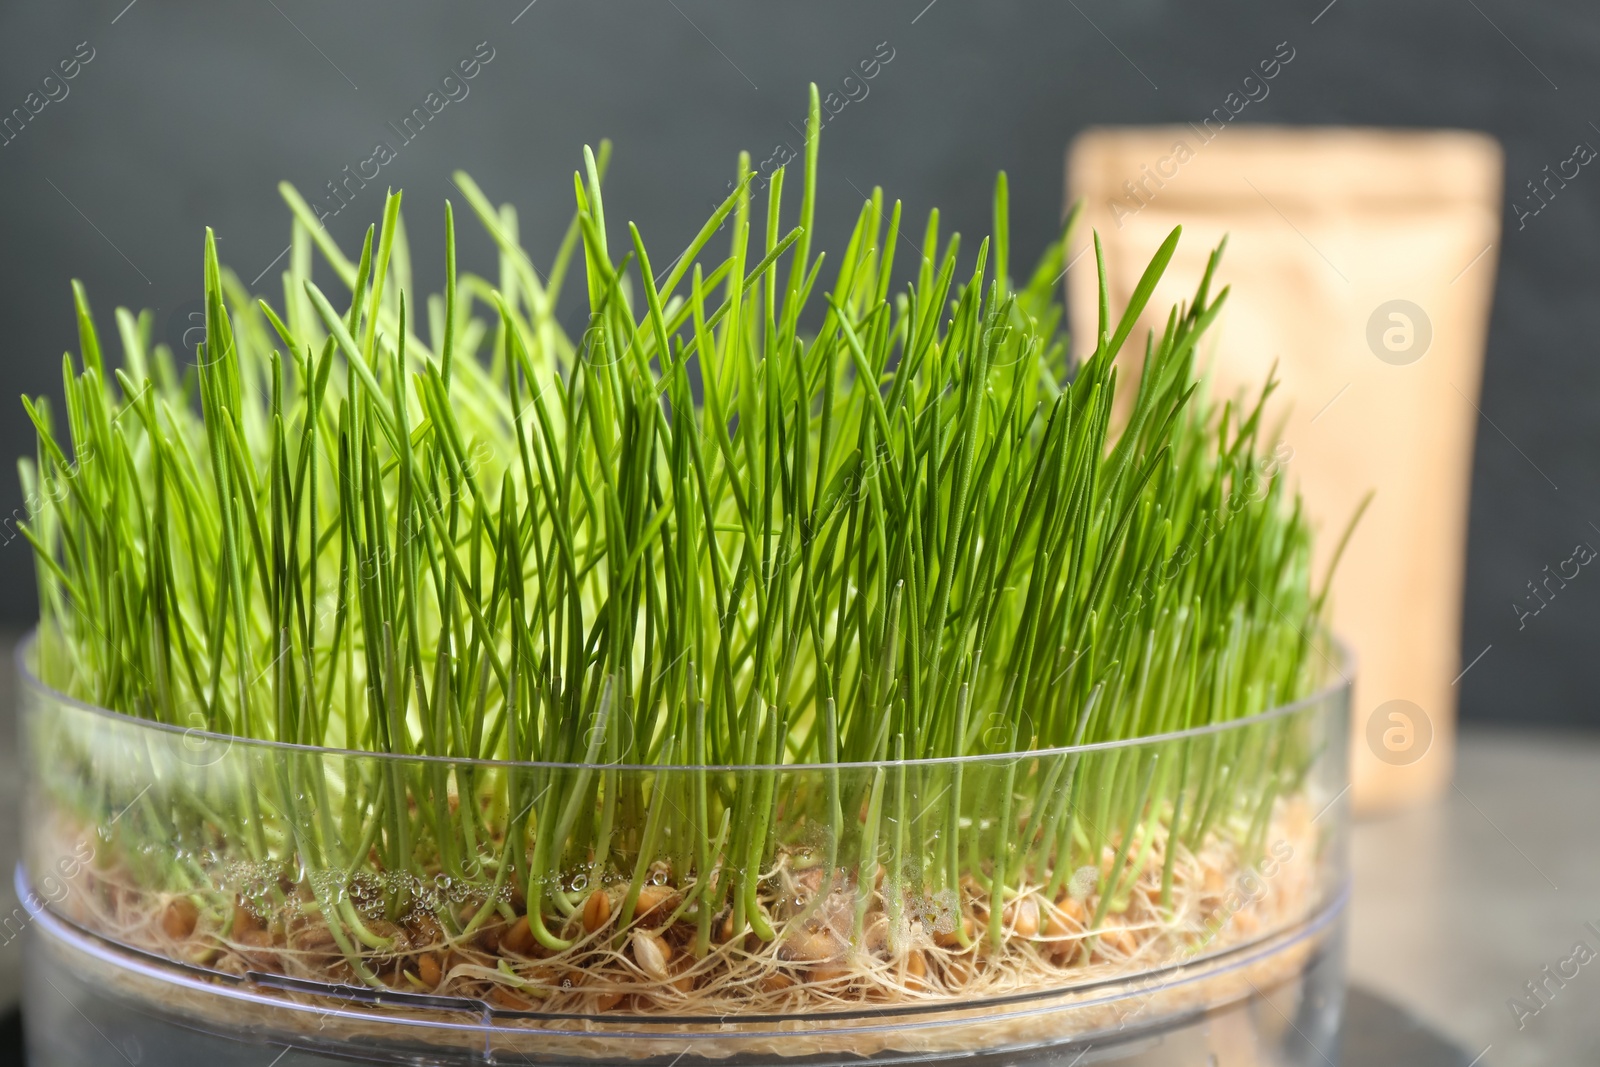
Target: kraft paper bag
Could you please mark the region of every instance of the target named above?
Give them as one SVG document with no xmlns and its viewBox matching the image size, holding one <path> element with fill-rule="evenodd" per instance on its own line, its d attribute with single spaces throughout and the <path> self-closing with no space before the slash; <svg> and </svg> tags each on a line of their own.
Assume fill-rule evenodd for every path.
<svg viewBox="0 0 1600 1067">
<path fill-rule="evenodd" d="M 1066 281 L 1075 346 L 1096 331 L 1095 268 L 1088 227 L 1098 231 L 1105 246 L 1112 308 L 1125 302 L 1153 252 L 1176 224 L 1184 236 L 1136 337 L 1162 326 L 1169 306 L 1192 296 L 1210 250 L 1228 235 L 1219 281 L 1233 287 L 1205 360 L 1213 371 L 1215 397 L 1255 396 L 1274 365 L 1282 386 L 1268 405 L 1292 453 L 1286 466 L 1319 530 L 1318 581 L 1345 527 L 1369 491 L 1376 492 L 1342 559 L 1333 589 L 1333 627 L 1354 654 L 1352 767 L 1357 810 L 1390 809 L 1440 793 L 1450 780 L 1457 696 L 1478 650 L 1459 648 L 1468 492 L 1482 361 L 1499 242 L 1502 154 L 1496 142 L 1479 134 L 1207 124 L 1094 130 L 1079 136 L 1069 153 L 1068 198 L 1085 200 L 1084 256 L 1071 249 Z"/>
</svg>

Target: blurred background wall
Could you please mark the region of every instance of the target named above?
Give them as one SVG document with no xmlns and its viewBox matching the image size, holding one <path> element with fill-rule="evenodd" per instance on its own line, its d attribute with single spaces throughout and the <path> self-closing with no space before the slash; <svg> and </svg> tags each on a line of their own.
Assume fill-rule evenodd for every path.
<svg viewBox="0 0 1600 1067">
<path fill-rule="evenodd" d="M 1600 302 L 1592 298 L 1600 249 L 1600 170 L 1581 163 L 1576 178 L 1550 177 L 1600 143 L 1600 9 L 1572 0 L 1526 6 L 1495 0 L 1221 2 L 961 0 L 739 4 L 681 0 L 512 0 L 454 5 L 256 0 L 226 5 L 183 0 L 32 1 L 0 5 L 0 457 L 0 516 L 26 514 L 10 458 L 34 446 L 16 394 L 60 393 L 60 353 L 78 349 L 68 279 L 84 280 L 103 336 L 114 336 L 114 307 L 154 308 L 158 334 L 178 349 L 197 320 L 203 226 L 215 227 L 224 261 L 276 304 L 288 225 L 276 182 L 286 178 L 328 213 L 327 228 L 349 252 L 381 210 L 384 185 L 403 186 L 419 285 L 438 287 L 443 197 L 464 206 L 448 175 L 464 167 L 494 199 L 519 206 L 524 244 L 544 262 L 566 227 L 582 144 L 615 140 L 606 201 L 614 220 L 634 219 L 655 248 L 682 247 L 722 192 L 741 147 L 757 162 L 800 149 L 808 81 L 844 102 L 823 133 L 819 242 L 837 248 L 874 183 L 901 200 L 917 228 L 932 205 L 965 235 L 986 232 L 994 170 L 1010 172 L 1014 263 L 1027 263 L 1051 236 L 1062 213 L 1063 155 L 1070 138 L 1088 125 L 1200 121 L 1281 45 L 1295 57 L 1235 122 L 1478 128 L 1506 146 L 1506 205 L 1482 399 L 1472 486 L 1460 704 L 1464 719 L 1600 725 L 1592 636 L 1600 631 L 1600 578 L 1582 572 L 1534 615 L 1530 587 L 1572 557 L 1575 541 L 1600 545 Z M 11 523 L 0 523 L 0 625 L 24 629 L 35 615 L 31 554 Z M 458 218 L 463 269 L 493 271 L 491 246 L 471 220 Z"/>
</svg>

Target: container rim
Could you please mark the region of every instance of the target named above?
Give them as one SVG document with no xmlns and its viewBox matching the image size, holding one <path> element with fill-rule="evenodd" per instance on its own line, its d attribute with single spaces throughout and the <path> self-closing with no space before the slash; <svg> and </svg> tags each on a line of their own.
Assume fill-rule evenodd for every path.
<svg viewBox="0 0 1600 1067">
<path fill-rule="evenodd" d="M 492 769 L 584 769 L 639 772 L 687 771 L 746 772 L 857 771 L 899 767 L 995 763 L 1097 752 L 1162 744 L 1251 728 L 1308 709 L 1352 688 L 1356 660 L 1352 649 L 1341 638 L 1321 633 L 1312 643 L 1336 676 L 1321 687 L 1298 700 L 1226 722 L 1120 740 L 991 754 L 831 763 L 729 764 L 646 764 L 521 761 L 385 752 L 319 746 L 250 738 L 140 718 L 80 700 L 61 692 L 39 678 L 32 665 L 39 634 L 36 625 L 18 642 L 13 656 L 21 683 L 48 699 L 112 721 L 190 739 L 312 755 Z M 1331 660 L 1320 644 L 1333 653 Z"/>
</svg>

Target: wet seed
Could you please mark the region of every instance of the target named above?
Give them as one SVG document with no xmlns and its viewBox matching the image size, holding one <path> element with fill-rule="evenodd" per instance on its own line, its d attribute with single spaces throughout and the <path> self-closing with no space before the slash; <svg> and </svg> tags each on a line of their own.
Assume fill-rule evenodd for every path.
<svg viewBox="0 0 1600 1067">
<path fill-rule="evenodd" d="M 583 909 L 583 925 L 586 932 L 592 934 L 607 924 L 611 914 L 611 904 L 608 896 L 604 890 L 594 890 L 586 900 Z"/>
<path fill-rule="evenodd" d="M 162 927 L 165 934 L 173 940 L 183 940 L 192 935 L 196 927 L 198 919 L 198 908 L 188 897 L 179 897 L 170 902 L 162 917 Z"/>
<path fill-rule="evenodd" d="M 678 904 L 678 894 L 667 886 L 647 885 L 641 888 L 635 909 L 635 915 L 639 921 L 649 923 L 663 921 Z"/>
<path fill-rule="evenodd" d="M 512 1011 L 525 1011 L 530 1010 L 534 1007 L 533 1003 L 504 986 L 497 985 L 489 992 L 489 999 L 498 1006 Z"/>
<path fill-rule="evenodd" d="M 808 972 L 808 980 L 812 983 L 822 984 L 835 982 L 841 979 L 848 979 L 852 973 L 842 962 L 827 962 L 811 968 Z"/>
<path fill-rule="evenodd" d="M 940 947 L 951 948 L 958 947 L 962 940 L 958 937 L 954 923 L 949 930 L 937 930 L 934 935 L 934 940 Z M 969 942 L 974 938 L 976 928 L 972 919 L 964 915 L 960 920 L 961 928 Z"/>
<path fill-rule="evenodd" d="M 1024 938 L 1033 938 L 1039 932 L 1039 908 L 1037 900 L 1030 896 L 1015 902 L 1007 908 L 1004 917 L 1017 936 Z"/>
<path fill-rule="evenodd" d="M 770 993 L 779 992 L 793 987 L 795 983 L 793 978 L 787 974 L 775 971 L 762 977 L 757 985 L 762 991 Z"/>
<path fill-rule="evenodd" d="M 432 953 L 428 953 L 421 956 L 417 962 L 417 974 L 421 982 L 430 989 L 436 989 L 442 977 L 442 971 L 436 955 Z"/>
<path fill-rule="evenodd" d="M 919 949 L 911 949 L 907 956 L 905 963 L 905 984 L 909 988 L 918 992 L 926 989 L 927 962 L 923 952 Z"/>
<path fill-rule="evenodd" d="M 644 931 L 636 931 L 631 939 L 635 961 L 642 970 L 651 977 L 660 980 L 668 977 L 667 965 L 671 957 L 672 950 L 661 938 Z"/>
<path fill-rule="evenodd" d="M 498 947 L 502 953 L 508 952 L 520 955 L 528 955 L 533 949 L 535 942 L 527 917 L 521 915 L 512 926 L 500 937 Z"/>
<path fill-rule="evenodd" d="M 786 959 L 810 963 L 833 960 L 842 954 L 843 947 L 835 936 L 828 931 L 803 929 L 794 932 L 784 939 L 780 952 Z"/>
</svg>

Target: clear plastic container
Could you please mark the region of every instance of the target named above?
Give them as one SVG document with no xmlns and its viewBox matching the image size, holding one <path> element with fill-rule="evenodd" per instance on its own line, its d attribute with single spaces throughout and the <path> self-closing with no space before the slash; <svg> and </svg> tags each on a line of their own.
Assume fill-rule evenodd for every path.
<svg viewBox="0 0 1600 1067">
<path fill-rule="evenodd" d="M 83 705 L 38 682 L 23 648 L 21 709 L 28 801 L 19 887 L 33 918 L 26 1022 L 35 1067 L 122 1062 L 186 1066 L 278 1049 L 281 1066 L 332 1063 L 901 1062 L 1293 1065 L 1336 1062 L 1346 870 L 1348 682 L 1241 721 L 1131 742 L 969 759 L 827 766 L 657 767 L 516 764 L 395 757 L 257 742 L 160 725 Z M 608 843 L 578 855 L 570 840 Z"/>
</svg>

